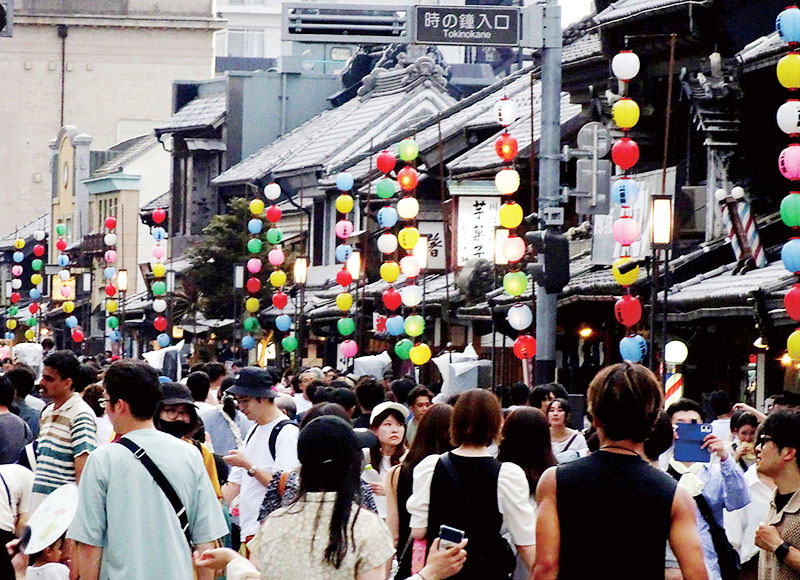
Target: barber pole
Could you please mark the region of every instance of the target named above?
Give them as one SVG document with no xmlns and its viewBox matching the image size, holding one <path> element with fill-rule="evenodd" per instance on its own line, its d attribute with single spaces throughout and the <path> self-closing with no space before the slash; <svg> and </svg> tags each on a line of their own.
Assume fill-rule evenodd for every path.
<svg viewBox="0 0 800 580">
<path fill-rule="evenodd" d="M 734 273 L 743 273 L 767 265 L 767 260 L 762 247 L 754 219 L 751 212 L 749 202 L 743 197 L 744 193 L 740 187 L 734 187 L 729 195 L 723 190 L 717 191 L 717 197 L 724 226 L 736 258 L 740 263 Z"/>
<path fill-rule="evenodd" d="M 673 372 L 669 372 L 666 379 L 665 388 L 665 408 L 668 408 L 672 404 L 678 401 L 683 395 L 684 385 L 682 375 L 682 373 L 674 372 L 673 368 Z"/>
</svg>

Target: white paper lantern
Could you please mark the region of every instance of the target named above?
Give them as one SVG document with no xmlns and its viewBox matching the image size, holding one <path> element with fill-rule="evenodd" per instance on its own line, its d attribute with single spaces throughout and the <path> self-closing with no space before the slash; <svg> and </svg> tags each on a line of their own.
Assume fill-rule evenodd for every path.
<svg viewBox="0 0 800 580">
<path fill-rule="evenodd" d="M 160 313 L 164 312 L 167 308 L 167 304 L 166 300 L 162 299 L 155 299 L 153 302 L 153 310 L 158 313 Z"/>
<path fill-rule="evenodd" d="M 612 60 L 612 72 L 619 80 L 628 81 L 636 77 L 640 70 L 640 61 L 637 55 L 630 51 L 620 51 Z"/>
<path fill-rule="evenodd" d="M 517 104 L 514 101 L 507 98 L 502 98 L 496 105 L 495 109 L 496 117 L 499 123 L 504 126 L 508 126 L 516 120 L 518 116 Z"/>
<path fill-rule="evenodd" d="M 419 212 L 419 204 L 416 198 L 411 196 L 407 196 L 399 200 L 397 204 L 397 211 L 399 216 L 403 219 L 410 220 L 415 218 Z"/>
<path fill-rule="evenodd" d="M 402 274 L 408 278 L 413 278 L 419 275 L 421 267 L 419 262 L 415 256 L 412 255 L 403 257 L 400 261 L 400 267 Z"/>
<path fill-rule="evenodd" d="M 777 123 L 780 129 L 785 133 L 791 135 L 796 134 L 800 134 L 800 100 L 792 100 L 788 101 L 779 107 L 777 111 Z"/>
<path fill-rule="evenodd" d="M 46 236 L 46 232 L 43 230 L 36 230 L 34 233 L 34 239 L 37 241 L 42 241 L 44 240 Z"/>
<path fill-rule="evenodd" d="M 12 279 L 11 284 L 12 288 L 16 290 L 21 288 L 22 284 L 22 283 L 21 279 L 17 278 L 13 278 L 15 279 Z"/>
<path fill-rule="evenodd" d="M 58 273 L 59 280 L 66 281 L 70 279 L 71 275 L 69 270 L 60 270 Z"/>
<path fill-rule="evenodd" d="M 509 324 L 513 329 L 520 331 L 528 328 L 532 324 L 533 316 L 530 307 L 524 304 L 516 304 L 509 309 L 506 317 Z"/>
<path fill-rule="evenodd" d="M 418 305 L 422 302 L 423 295 L 422 288 L 416 285 L 405 286 L 400 292 L 402 303 L 408 307 L 414 307 Z"/>
<path fill-rule="evenodd" d="M 519 189 L 520 183 L 520 178 L 519 174 L 516 170 L 509 168 L 505 168 L 498 172 L 495 178 L 495 183 L 499 192 L 505 195 L 509 195 L 514 193 Z"/>
<path fill-rule="evenodd" d="M 396 235 L 389 233 L 384 233 L 378 237 L 377 244 L 380 251 L 385 254 L 390 254 L 396 251 L 398 245 L 398 241 Z"/>
<path fill-rule="evenodd" d="M 106 246 L 112 246 L 116 245 L 117 241 L 117 238 L 116 234 L 110 233 L 109 233 L 104 236 L 104 242 Z"/>
<path fill-rule="evenodd" d="M 275 201 L 280 197 L 281 193 L 281 189 L 278 184 L 273 182 L 264 187 L 264 194 L 266 198 L 271 201 Z"/>
</svg>

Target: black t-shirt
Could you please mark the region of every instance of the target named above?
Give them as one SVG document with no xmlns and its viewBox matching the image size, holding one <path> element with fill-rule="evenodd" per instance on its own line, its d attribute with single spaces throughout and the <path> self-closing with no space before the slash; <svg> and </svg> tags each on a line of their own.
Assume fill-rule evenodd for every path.
<svg viewBox="0 0 800 580">
<path fill-rule="evenodd" d="M 794 494 L 793 492 L 786 494 L 780 494 L 776 493 L 775 500 L 776 507 L 776 511 L 778 512 L 782 511 L 789 501 Z"/>
</svg>

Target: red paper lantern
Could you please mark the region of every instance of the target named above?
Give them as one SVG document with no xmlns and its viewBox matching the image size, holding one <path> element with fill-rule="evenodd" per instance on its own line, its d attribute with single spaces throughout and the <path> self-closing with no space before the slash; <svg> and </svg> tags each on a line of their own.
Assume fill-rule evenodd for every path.
<svg viewBox="0 0 800 580">
<path fill-rule="evenodd" d="M 390 288 L 383 292 L 382 299 L 384 306 L 391 311 L 397 310 L 401 306 L 402 302 L 402 298 L 400 293 L 393 288 Z"/>
<path fill-rule="evenodd" d="M 614 143 L 611 153 L 613 162 L 625 171 L 633 167 L 639 161 L 639 148 L 637 143 L 628 137 L 624 137 Z"/>
<path fill-rule="evenodd" d="M 110 230 L 112 230 L 116 228 L 117 222 L 116 218 L 112 216 L 110 216 L 105 219 L 105 227 Z"/>
<path fill-rule="evenodd" d="M 84 339 L 84 334 L 82 330 L 78 328 L 74 328 L 76 329 L 73 329 L 71 334 L 73 342 L 82 342 Z"/>
<path fill-rule="evenodd" d="M 616 302 L 614 310 L 616 318 L 622 325 L 629 328 L 635 325 L 640 321 L 642 314 L 642 306 L 640 300 L 629 294 L 624 296 Z"/>
<path fill-rule="evenodd" d="M 418 172 L 412 166 L 406 166 L 397 173 L 397 180 L 400 186 L 403 191 L 410 191 L 416 188 L 419 180 Z"/>
<path fill-rule="evenodd" d="M 117 288 L 112 284 L 108 284 L 105 288 L 105 293 L 106 293 L 108 297 L 112 297 L 116 295 L 117 291 Z"/>
<path fill-rule="evenodd" d="M 497 155 L 505 161 L 511 161 L 518 155 L 518 143 L 516 139 L 505 132 L 495 141 L 495 150 Z"/>
<path fill-rule="evenodd" d="M 267 209 L 266 216 L 269 221 L 274 223 L 279 221 L 281 219 L 282 213 L 281 209 L 276 205 L 272 205 Z"/>
<path fill-rule="evenodd" d="M 66 248 L 67 247 L 67 243 L 65 239 L 61 238 L 60 237 L 56 244 L 56 246 L 58 250 L 63 252 Z"/>
<path fill-rule="evenodd" d="M 534 357 L 536 352 L 536 342 L 535 338 L 529 335 L 520 335 L 515 341 L 513 347 L 514 354 L 520 359 L 530 359 Z"/>
<path fill-rule="evenodd" d="M 260 291 L 261 287 L 261 283 L 259 279 L 255 277 L 252 277 L 247 280 L 246 284 L 246 288 L 249 293 L 254 294 Z"/>
<path fill-rule="evenodd" d="M 41 244 L 36 244 L 33 249 L 33 252 L 35 256 L 40 257 L 44 255 L 45 251 L 45 247 Z"/>
<path fill-rule="evenodd" d="M 39 311 L 39 307 L 37 303 L 33 301 L 28 307 L 28 309 L 31 314 L 35 314 Z"/>
<path fill-rule="evenodd" d="M 787 313 L 792 320 L 800 321 L 800 285 L 794 285 L 785 296 L 784 302 Z"/>
<path fill-rule="evenodd" d="M 153 221 L 157 224 L 161 223 L 165 220 L 166 216 L 166 210 L 159 208 L 154 210 L 152 216 Z"/>
<path fill-rule="evenodd" d="M 154 319 L 153 325 L 157 331 L 163 332 L 167 327 L 167 320 L 164 316 L 159 316 Z"/>
<path fill-rule="evenodd" d="M 13 292 L 10 298 L 11 302 L 15 304 L 19 302 L 21 298 L 21 296 L 19 292 Z"/>
<path fill-rule="evenodd" d="M 396 161 L 394 156 L 388 151 L 383 150 L 378 156 L 377 159 L 377 166 L 378 170 L 385 174 L 387 174 L 393 170 L 395 166 Z"/>
<path fill-rule="evenodd" d="M 272 302 L 274 307 L 280 310 L 284 309 L 288 303 L 288 295 L 285 293 L 280 291 L 273 294 L 272 298 Z"/>
<path fill-rule="evenodd" d="M 352 274 L 348 270 L 343 268 L 343 269 L 339 270 L 336 276 L 336 280 L 339 285 L 343 287 L 347 287 L 352 283 L 353 279 Z"/>
</svg>

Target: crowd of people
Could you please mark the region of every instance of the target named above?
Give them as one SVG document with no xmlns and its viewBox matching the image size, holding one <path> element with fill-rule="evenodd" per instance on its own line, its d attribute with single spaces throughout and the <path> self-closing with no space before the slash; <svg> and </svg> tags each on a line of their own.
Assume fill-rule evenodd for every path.
<svg viewBox="0 0 800 580">
<path fill-rule="evenodd" d="M 585 391 L 586 415 L 561 385 L 515 385 L 501 394 L 479 387 L 445 398 L 435 385 L 420 385 L 408 377 L 355 377 L 327 367 L 292 371 L 207 362 L 186 369 L 185 379 L 175 383 L 142 361 L 82 362 L 70 351 L 50 351 L 39 374 L 23 363 L 4 361 L 0 394 L 0 540 L 8 548 L 0 557 L 0 578 L 73 579 L 274 579 L 435 580 L 451 577 L 463 580 L 613 577 L 715 580 L 800 578 L 800 413 L 787 398 L 773 398 L 764 410 L 731 401 L 723 390 L 708 397 L 710 409 L 684 398 L 665 408 L 661 384 L 647 368 L 626 362 L 603 368 Z M 61 486 L 78 485 L 74 517 L 47 546 L 27 554 L 28 520 Z M 701 425 L 697 453 L 691 461 L 677 453 L 683 426 Z"/>
</svg>

